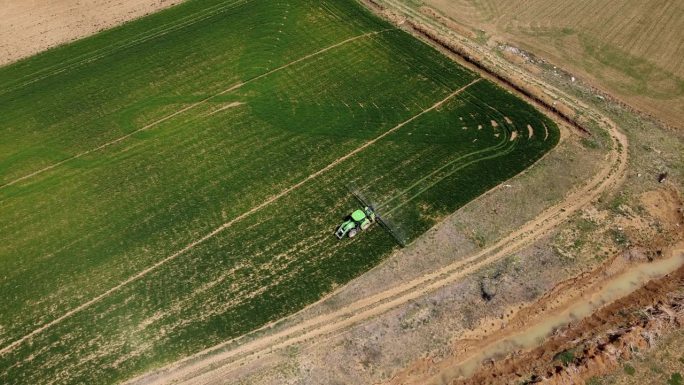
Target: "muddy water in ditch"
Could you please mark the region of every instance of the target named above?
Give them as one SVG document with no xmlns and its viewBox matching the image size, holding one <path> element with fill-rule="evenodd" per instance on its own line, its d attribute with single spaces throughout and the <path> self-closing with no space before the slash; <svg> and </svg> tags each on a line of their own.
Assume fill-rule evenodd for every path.
<svg viewBox="0 0 684 385">
<path fill-rule="evenodd" d="M 570 322 L 588 316 L 603 305 L 607 304 L 632 293 L 650 280 L 661 277 L 676 270 L 684 264 L 684 250 L 678 250 L 667 258 L 649 263 L 635 265 L 625 272 L 609 279 L 588 297 L 582 298 L 559 313 L 549 315 L 546 319 L 504 339 L 491 344 L 472 356 L 452 367 L 445 370 L 431 379 L 430 384 L 443 384 L 460 377 L 470 377 L 484 360 L 501 358 L 514 351 L 539 346 L 555 329 L 565 326 Z"/>
</svg>

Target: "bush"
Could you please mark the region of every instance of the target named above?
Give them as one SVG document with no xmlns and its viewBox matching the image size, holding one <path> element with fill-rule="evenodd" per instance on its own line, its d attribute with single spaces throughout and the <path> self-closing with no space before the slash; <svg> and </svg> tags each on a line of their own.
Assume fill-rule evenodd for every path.
<svg viewBox="0 0 684 385">
<path fill-rule="evenodd" d="M 626 364 L 625 363 L 624 368 L 625 373 L 631 376 L 633 376 L 634 375 L 636 371 L 635 368 L 628 364 Z"/>
<path fill-rule="evenodd" d="M 568 366 L 569 364 L 573 362 L 574 358 L 575 358 L 573 350 L 566 350 L 554 356 L 554 359 L 559 360 L 564 366 Z"/>
</svg>

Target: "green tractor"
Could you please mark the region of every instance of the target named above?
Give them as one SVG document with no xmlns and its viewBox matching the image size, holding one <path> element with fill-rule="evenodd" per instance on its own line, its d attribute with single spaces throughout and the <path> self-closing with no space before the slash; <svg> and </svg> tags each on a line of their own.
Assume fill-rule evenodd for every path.
<svg viewBox="0 0 684 385">
<path fill-rule="evenodd" d="M 376 220 L 376 215 L 372 207 L 367 206 L 362 209 L 358 209 L 345 218 L 345 220 L 338 228 L 335 234 L 340 239 L 346 236 L 352 238 L 357 235 L 359 231 L 368 229 Z"/>
</svg>

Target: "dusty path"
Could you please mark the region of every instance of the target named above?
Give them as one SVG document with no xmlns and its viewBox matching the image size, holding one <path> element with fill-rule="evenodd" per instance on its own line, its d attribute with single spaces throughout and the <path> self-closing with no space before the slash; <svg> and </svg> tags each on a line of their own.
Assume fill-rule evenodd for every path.
<svg viewBox="0 0 684 385">
<path fill-rule="evenodd" d="M 218 97 L 233 91 L 247 84 L 258 80 L 290 67 L 301 62 L 322 54 L 328 51 L 359 39 L 386 32 L 392 29 L 386 29 L 384 30 L 371 32 L 364 34 L 355 36 L 307 55 L 250 79 L 243 82 L 237 83 L 226 89 L 205 98 L 148 124 L 119 137 L 93 148 L 74 155 L 30 173 L 0 185 L 0 189 L 10 186 L 56 168 L 64 164 L 123 141 L 136 134 L 154 127 L 166 121 L 204 104 Z"/>
<path fill-rule="evenodd" d="M 298 189 L 310 181 L 325 173 L 388 135 L 440 106 L 447 101 L 461 93 L 482 79 L 478 78 L 447 96 L 430 107 L 426 109 L 368 141 L 343 156 L 338 158 L 316 172 L 309 175 L 299 182 L 270 197 L 258 205 L 216 228 L 209 233 L 185 246 L 181 249 L 139 272 L 101 294 L 70 310 L 61 316 L 23 336 L 0 350 L 0 355 L 7 354 L 26 341 L 42 332 L 89 307 L 116 292 L 130 283 L 138 280 L 160 267 L 208 240 L 246 218 L 258 212 L 285 196 Z M 260 76 L 262 77 L 293 64 L 304 59 L 303 58 Z"/>
</svg>

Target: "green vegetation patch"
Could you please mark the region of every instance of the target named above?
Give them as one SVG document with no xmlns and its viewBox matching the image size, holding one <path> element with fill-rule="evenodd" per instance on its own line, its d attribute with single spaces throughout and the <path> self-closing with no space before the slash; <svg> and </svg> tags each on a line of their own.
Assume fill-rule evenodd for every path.
<svg viewBox="0 0 684 385">
<path fill-rule="evenodd" d="M 410 242 L 447 215 L 490 188 L 526 169 L 559 141 L 557 125 L 514 96 L 448 60 L 437 51 L 374 16 L 353 1 L 305 1 L 191 0 L 171 9 L 0 69 L 0 254 L 0 347 L 21 341 L 0 355 L 0 384 L 63 383 L 112 384 L 255 329 L 298 310 L 376 265 L 397 247 L 393 239 L 376 225 L 351 240 L 339 240 L 332 234 L 345 215 L 359 207 L 345 186 L 355 184 Z M 57 321 L 25 339 L 29 333 L 53 321 Z"/>
<path fill-rule="evenodd" d="M 632 366 L 629 364 L 625 364 L 623 367 L 625 373 L 631 376 L 632 376 L 636 373 L 636 369 Z"/>
<path fill-rule="evenodd" d="M 569 349 L 561 352 L 557 354 L 554 358 L 554 360 L 558 360 L 559 361 L 565 366 L 567 366 L 573 362 L 575 358 L 574 350 L 573 349 Z"/>
</svg>

